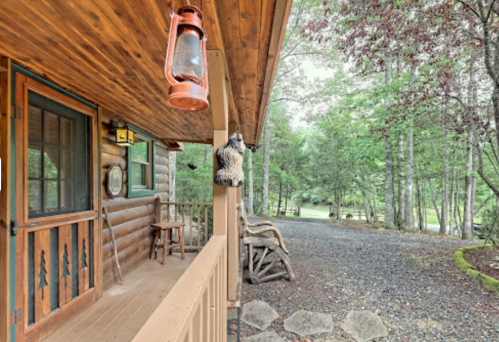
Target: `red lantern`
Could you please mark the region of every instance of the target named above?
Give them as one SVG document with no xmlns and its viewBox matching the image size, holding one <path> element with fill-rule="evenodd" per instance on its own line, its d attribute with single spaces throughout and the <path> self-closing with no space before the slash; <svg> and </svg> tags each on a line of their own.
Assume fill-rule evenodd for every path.
<svg viewBox="0 0 499 342">
<path fill-rule="evenodd" d="M 185 111 L 199 111 L 207 109 L 209 105 L 207 97 L 208 95 L 208 82 L 206 48 L 206 43 L 207 37 L 203 27 L 203 15 L 200 9 L 194 6 L 184 6 L 179 9 L 178 14 L 174 13 L 173 8 L 171 15 L 171 23 L 165 67 L 165 74 L 171 86 L 167 102 L 169 107 Z"/>
</svg>

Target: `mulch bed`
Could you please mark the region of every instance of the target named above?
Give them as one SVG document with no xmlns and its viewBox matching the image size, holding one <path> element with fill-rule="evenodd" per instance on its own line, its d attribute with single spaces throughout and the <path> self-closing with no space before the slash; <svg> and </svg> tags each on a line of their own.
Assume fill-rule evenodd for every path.
<svg viewBox="0 0 499 342">
<path fill-rule="evenodd" d="M 465 260 L 479 271 L 484 274 L 489 276 L 499 281 L 499 270 L 488 266 L 492 263 L 499 263 L 499 259 L 494 261 L 495 258 L 499 258 L 499 249 L 493 248 L 484 248 L 482 249 L 478 249 L 472 250 L 464 254 Z"/>
</svg>

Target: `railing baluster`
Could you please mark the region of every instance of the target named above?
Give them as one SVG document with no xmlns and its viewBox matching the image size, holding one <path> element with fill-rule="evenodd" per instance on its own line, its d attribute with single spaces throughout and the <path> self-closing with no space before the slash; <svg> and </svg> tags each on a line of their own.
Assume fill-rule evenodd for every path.
<svg viewBox="0 0 499 342">
<path fill-rule="evenodd" d="M 204 232 L 204 244 L 206 245 L 207 242 L 209 237 L 208 235 L 209 233 L 208 214 L 208 205 L 205 205 L 205 218 L 204 227 L 205 231 Z"/>
<path fill-rule="evenodd" d="M 197 208 L 197 246 L 201 246 L 201 239 L 200 241 L 201 233 L 201 222 L 200 209 L 200 205 L 198 205 Z"/>
<path fill-rule="evenodd" d="M 194 205 L 190 204 L 190 240 L 189 246 L 192 246 L 193 234 L 193 206 Z"/>
</svg>

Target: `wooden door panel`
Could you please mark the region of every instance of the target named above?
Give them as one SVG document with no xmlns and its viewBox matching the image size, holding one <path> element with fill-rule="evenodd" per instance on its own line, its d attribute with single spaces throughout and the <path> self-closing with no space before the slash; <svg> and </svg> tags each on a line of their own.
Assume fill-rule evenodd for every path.
<svg viewBox="0 0 499 342">
<path fill-rule="evenodd" d="M 78 223 L 78 277 L 79 295 L 84 294 L 89 288 L 89 260 L 90 252 L 89 245 L 90 245 L 88 237 L 89 235 L 89 226 L 88 221 Z"/>
<path fill-rule="evenodd" d="M 72 300 L 72 269 L 71 265 L 72 253 L 72 225 L 59 226 L 58 233 L 59 266 L 59 306 L 61 307 L 68 303 Z"/>
<path fill-rule="evenodd" d="M 34 295 L 35 299 L 34 304 L 35 322 L 39 321 L 50 314 L 50 278 L 51 272 L 50 265 L 51 267 L 50 246 L 50 229 L 34 232 L 34 274 L 30 275 L 34 277 Z"/>
</svg>

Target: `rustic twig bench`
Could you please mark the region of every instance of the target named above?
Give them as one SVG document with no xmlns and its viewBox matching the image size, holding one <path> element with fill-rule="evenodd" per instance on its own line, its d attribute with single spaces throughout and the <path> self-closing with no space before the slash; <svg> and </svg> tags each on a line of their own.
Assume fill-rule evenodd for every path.
<svg viewBox="0 0 499 342">
<path fill-rule="evenodd" d="M 287 277 L 291 282 L 296 278 L 288 255 L 289 252 L 285 245 L 279 230 L 269 221 L 251 224 L 247 220 L 247 216 L 242 199 L 238 206 L 241 224 L 242 224 L 242 236 L 244 245 L 246 249 L 246 261 L 248 265 L 250 280 L 253 284 L 258 284 L 281 277 Z M 255 227 L 261 227 L 265 227 L 258 230 L 249 229 Z M 273 233 L 273 238 L 267 236 L 266 233 Z"/>
</svg>

